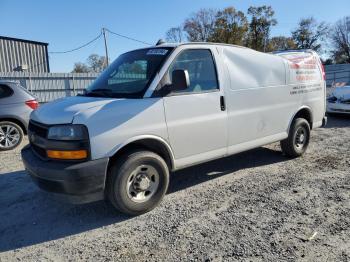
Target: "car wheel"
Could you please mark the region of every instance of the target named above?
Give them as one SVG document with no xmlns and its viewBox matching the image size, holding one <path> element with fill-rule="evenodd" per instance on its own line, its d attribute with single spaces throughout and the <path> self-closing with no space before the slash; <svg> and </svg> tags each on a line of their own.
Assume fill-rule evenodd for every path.
<svg viewBox="0 0 350 262">
<path fill-rule="evenodd" d="M 109 171 L 107 182 L 107 192 L 108 198 L 115 208 L 116 208 L 120 211 L 129 215 L 139 215 L 148 212 L 157 206 L 164 196 L 167 190 L 169 182 L 169 171 L 166 162 L 158 155 L 149 151 L 135 151 L 127 155 L 122 156 L 116 163 L 112 165 Z"/>
<path fill-rule="evenodd" d="M 1 121 L 0 124 L 0 151 L 4 151 L 13 149 L 17 147 L 22 141 L 24 135 L 23 131 L 21 127 L 15 123 L 7 121 Z"/>
<path fill-rule="evenodd" d="M 282 152 L 286 155 L 290 157 L 298 157 L 302 155 L 306 150 L 309 144 L 310 138 L 310 126 L 308 122 L 303 118 L 298 118 L 293 121 L 293 122 L 290 129 L 288 138 L 282 141 L 281 142 L 281 146 Z"/>
</svg>

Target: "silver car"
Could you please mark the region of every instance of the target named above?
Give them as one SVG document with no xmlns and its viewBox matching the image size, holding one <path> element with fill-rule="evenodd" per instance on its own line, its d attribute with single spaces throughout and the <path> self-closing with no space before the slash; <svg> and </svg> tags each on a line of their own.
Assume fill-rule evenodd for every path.
<svg viewBox="0 0 350 262">
<path fill-rule="evenodd" d="M 38 103 L 36 99 L 16 82 L 0 80 L 0 151 L 10 150 L 16 148 L 20 144 L 22 140 L 24 135 L 27 134 L 27 130 L 29 118 L 31 112 L 38 107 Z"/>
</svg>

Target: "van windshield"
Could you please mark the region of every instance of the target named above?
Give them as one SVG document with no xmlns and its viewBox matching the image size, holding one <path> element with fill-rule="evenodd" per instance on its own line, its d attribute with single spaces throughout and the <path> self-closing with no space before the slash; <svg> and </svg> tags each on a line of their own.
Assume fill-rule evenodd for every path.
<svg viewBox="0 0 350 262">
<path fill-rule="evenodd" d="M 148 87 L 162 64 L 168 56 L 173 48 L 165 48 L 151 48 L 132 51 L 121 55 L 86 89 L 84 95 L 87 96 L 124 98 L 142 98 Z"/>
</svg>

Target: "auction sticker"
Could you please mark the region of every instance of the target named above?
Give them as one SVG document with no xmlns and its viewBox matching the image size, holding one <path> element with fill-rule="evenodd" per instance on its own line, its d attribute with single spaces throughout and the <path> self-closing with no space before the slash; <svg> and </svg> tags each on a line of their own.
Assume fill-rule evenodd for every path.
<svg viewBox="0 0 350 262">
<path fill-rule="evenodd" d="M 147 55 L 159 55 L 163 56 L 169 51 L 166 49 L 162 49 L 156 48 L 158 49 L 150 49 L 147 53 Z"/>
</svg>

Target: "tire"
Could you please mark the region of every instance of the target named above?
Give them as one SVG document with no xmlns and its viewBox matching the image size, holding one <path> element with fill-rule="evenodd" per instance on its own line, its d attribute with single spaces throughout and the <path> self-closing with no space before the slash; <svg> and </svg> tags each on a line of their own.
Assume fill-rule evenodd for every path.
<svg viewBox="0 0 350 262">
<path fill-rule="evenodd" d="M 283 153 L 287 156 L 293 158 L 303 155 L 307 148 L 309 144 L 310 138 L 310 126 L 307 120 L 303 118 L 298 118 L 294 120 L 293 120 L 289 133 L 288 138 L 284 140 L 281 141 L 281 148 Z"/>
<path fill-rule="evenodd" d="M 123 213 L 130 215 L 139 215 L 150 211 L 156 207 L 162 200 L 167 190 L 169 182 L 169 171 L 166 162 L 158 155 L 149 151 L 135 151 L 123 156 L 116 161 L 111 167 L 108 175 L 106 188 L 107 190 L 107 197 L 114 207 Z"/>
<path fill-rule="evenodd" d="M 0 151 L 4 151 L 11 150 L 15 148 L 19 145 L 20 145 L 23 139 L 24 134 L 22 129 L 20 126 L 13 122 L 7 121 L 0 121 Z"/>
</svg>

